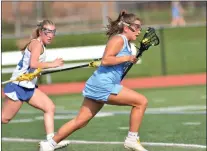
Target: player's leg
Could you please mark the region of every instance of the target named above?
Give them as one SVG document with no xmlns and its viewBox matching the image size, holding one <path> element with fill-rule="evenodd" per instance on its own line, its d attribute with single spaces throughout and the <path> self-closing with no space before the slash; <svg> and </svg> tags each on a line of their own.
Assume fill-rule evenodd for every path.
<svg viewBox="0 0 207 151">
<path fill-rule="evenodd" d="M 43 111 L 44 113 L 44 123 L 46 134 L 47 134 L 47 138 L 55 136 L 54 135 L 54 120 L 55 106 L 51 99 L 45 94 L 38 89 L 35 89 L 34 93 L 30 100 L 29 99 L 28 104 L 34 107 Z"/>
<path fill-rule="evenodd" d="M 58 131 L 52 139 L 46 142 L 41 142 L 40 145 L 40 151 L 46 151 L 50 150 L 53 151 L 56 144 L 57 143 L 64 139 L 77 130 L 87 125 L 87 124 L 98 112 L 103 106 L 105 104 L 86 98 L 84 98 L 84 100 L 79 112 L 77 116 L 73 119 L 63 125 Z"/>
<path fill-rule="evenodd" d="M 117 95 L 111 94 L 108 99 L 107 104 L 116 105 L 121 105 L 132 106 L 132 108 L 130 116 L 130 128 L 129 130 L 133 132 L 137 132 L 139 128 L 145 111 L 147 106 L 148 101 L 147 100 L 145 96 L 136 92 L 136 91 L 123 87 L 121 91 Z"/>
<path fill-rule="evenodd" d="M 179 25 L 184 26 L 186 25 L 186 23 L 183 17 L 181 16 L 179 19 Z"/>
<path fill-rule="evenodd" d="M 4 102 L 3 103 L 2 112 L 2 116 L 1 120 L 3 124 L 7 124 L 17 113 L 21 107 L 23 103 L 24 102 L 18 101 L 20 100 L 15 101 L 11 99 L 6 96 L 6 98 Z"/>
<path fill-rule="evenodd" d="M 43 111 L 44 113 L 44 123 L 46 134 L 46 139 L 49 140 L 54 136 L 54 120 L 55 106 L 51 99 L 45 94 L 38 89 L 35 89 L 33 96 L 31 98 L 28 103 L 32 106 Z M 65 147 L 70 143 L 67 142 L 61 142 L 57 144 L 55 149 L 57 149 Z"/>
<path fill-rule="evenodd" d="M 139 141 L 139 137 L 138 132 L 140 126 L 147 106 L 148 101 L 147 101 L 146 97 L 141 94 L 140 94 L 133 90 L 123 87 L 121 91 L 116 95 L 111 94 L 108 99 L 107 104 L 117 105 L 121 105 L 132 106 L 130 117 L 129 131 L 125 141 L 125 147 L 129 149 L 133 149 L 137 151 L 146 151 L 141 145 Z"/>
<path fill-rule="evenodd" d="M 75 118 L 70 121 L 66 123 L 59 129 L 57 133 L 53 138 L 55 142 L 59 142 L 59 141 L 64 139 L 72 133 L 78 129 L 79 129 L 87 125 L 87 124 L 99 111 L 102 108 L 104 104 L 88 98 L 84 98 L 83 104 L 82 105 L 78 114 Z"/>
<path fill-rule="evenodd" d="M 24 102 L 19 100 L 22 100 L 22 96 L 26 95 L 25 94 L 24 91 L 25 93 L 24 89 L 21 89 L 23 88 L 17 85 L 12 83 L 9 83 L 5 85 L 4 89 L 5 97 L 5 101 L 3 102 L 2 113 L 2 123 L 6 124 L 7 123 L 15 116 L 21 107 L 23 103 Z"/>
</svg>

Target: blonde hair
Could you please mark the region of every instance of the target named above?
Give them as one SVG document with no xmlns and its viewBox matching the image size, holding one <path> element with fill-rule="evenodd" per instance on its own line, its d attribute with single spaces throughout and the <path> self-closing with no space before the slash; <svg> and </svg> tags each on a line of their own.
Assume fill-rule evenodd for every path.
<svg viewBox="0 0 207 151">
<path fill-rule="evenodd" d="M 41 30 L 42 30 L 45 25 L 54 25 L 54 23 L 50 20 L 45 19 L 45 20 L 39 22 L 37 25 L 36 29 L 34 29 L 30 38 L 25 40 L 21 40 L 23 41 L 19 43 L 19 47 L 21 51 L 24 51 L 28 45 L 31 41 L 33 39 L 35 39 L 39 37 L 41 35 L 39 34 Z"/>
<path fill-rule="evenodd" d="M 135 21 L 137 20 L 141 21 L 140 20 L 138 17 L 137 18 L 135 14 L 131 13 L 127 13 L 126 10 L 122 10 L 119 15 L 117 19 L 113 21 L 110 17 L 107 17 L 108 19 L 109 24 L 108 24 L 106 28 L 107 28 L 106 35 L 108 35 L 108 39 L 109 38 L 114 35 L 117 34 L 119 34 L 123 32 L 124 25 L 123 23 L 131 24 Z"/>
</svg>

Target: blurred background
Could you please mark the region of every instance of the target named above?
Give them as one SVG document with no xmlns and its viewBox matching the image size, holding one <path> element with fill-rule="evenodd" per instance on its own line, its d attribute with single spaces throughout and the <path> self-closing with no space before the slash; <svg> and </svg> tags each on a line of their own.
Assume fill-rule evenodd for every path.
<svg viewBox="0 0 207 151">
<path fill-rule="evenodd" d="M 183 1 L 179 2 L 179 6 L 180 16 L 182 16 L 182 21 L 173 20 L 173 10 L 176 6 L 171 1 L 166 2 L 149 1 L 143 2 L 63 2 L 36 1 L 26 2 L 10 1 L 8 2 L 2 2 L 2 45 L 3 59 L 2 63 L 3 67 L 2 73 L 3 73 L 2 79 L 7 80 L 13 70 L 12 67 L 16 64 L 19 58 L 17 58 L 17 53 L 20 55 L 18 46 L 27 38 L 31 35 L 33 29 L 35 29 L 37 22 L 47 18 L 52 20 L 56 23 L 57 29 L 57 35 L 53 43 L 48 46 L 48 51 L 52 49 L 54 53 L 58 50 L 60 57 L 65 57 L 64 52 L 74 47 L 81 47 L 86 51 L 85 46 L 103 46 L 96 51 L 102 53 L 107 40 L 104 32 L 107 24 L 107 16 L 113 17 L 111 18 L 115 20 L 122 9 L 125 9 L 129 12 L 137 14 L 141 18 L 144 28 L 150 26 L 155 27 L 162 43 L 158 47 L 150 48 L 153 50 L 143 56 L 141 64 L 132 69 L 127 77 L 148 76 L 190 73 L 201 72 L 205 72 L 206 68 L 205 63 L 206 51 L 206 2 L 198 1 Z M 80 81 L 85 81 L 91 73 L 91 69 L 87 69 L 86 76 L 82 76 L 74 78 L 70 76 L 66 78 L 60 73 L 46 76 L 42 78 L 41 83 L 48 83 L 55 82 Z M 71 59 L 65 58 L 67 65 L 73 62 L 80 62 L 84 61 L 76 57 L 76 59 Z M 11 58 L 12 55 L 4 52 L 16 51 Z M 79 73 L 79 70 L 70 71 L 75 74 Z M 85 61 L 93 59 L 89 57 L 85 57 Z M 69 54 L 74 57 L 74 51 Z M 139 72 L 137 72 L 137 67 L 139 68 Z M 61 50 L 57 48 L 62 48 Z M 96 57 L 101 57 L 100 55 Z"/>
<path fill-rule="evenodd" d="M 9 1 L 11 2 L 2 2 L 2 26 L 3 38 L 19 37 L 23 36 L 28 35 L 35 26 L 38 20 L 42 20 L 44 18 L 48 18 L 52 20 L 57 24 L 58 28 L 58 34 L 82 33 L 85 32 L 89 33 L 100 32 L 108 22 L 106 16 L 109 16 L 113 18 L 116 18 L 118 14 L 122 9 L 126 9 L 130 12 L 137 14 L 142 20 L 145 25 L 169 25 L 171 22 L 171 12 L 172 4 L 170 1 L 166 2 L 158 2 L 154 1 L 150 2 L 149 1 L 143 2 L 91 2 L 51 2 L 47 1 L 43 2 L 39 1 L 27 2 Z M 188 24 L 205 23 L 206 13 L 206 6 L 204 1 L 185 1 L 181 3 L 184 10 L 184 17 L 187 23 Z"/>
<path fill-rule="evenodd" d="M 160 44 L 155 47 L 150 47 L 143 55 L 139 63 L 133 66 L 127 75 L 123 82 L 127 83 L 127 79 L 131 80 L 131 84 L 137 84 L 134 90 L 144 95 L 148 98 L 148 107 L 139 133 L 141 137 L 141 141 L 147 149 L 155 151 L 170 151 L 174 150 L 179 151 L 202 151 L 206 150 L 206 6 L 206 2 L 202 1 L 187 1 L 173 2 L 169 1 L 117 2 L 70 2 L 46 1 L 42 2 L 38 1 L 25 2 L 12 1 L 2 2 L 2 40 L 2 50 L 1 74 L 2 81 L 9 80 L 16 65 L 22 57 L 19 47 L 25 39 L 30 37 L 32 30 L 36 28 L 37 22 L 47 18 L 52 20 L 56 24 L 57 34 L 52 44 L 47 46 L 48 62 L 58 57 L 62 57 L 65 62 L 64 67 L 72 66 L 85 63 L 102 56 L 107 40 L 104 27 L 108 24 L 106 15 L 116 19 L 120 11 L 123 9 L 136 14 L 141 18 L 144 29 L 139 39 L 141 39 L 144 32 L 149 26 L 154 27 L 160 39 Z M 121 107 L 105 105 L 101 112 L 91 121 L 87 127 L 76 132 L 67 139 L 74 141 L 66 148 L 72 151 L 125 151 L 123 145 L 123 141 L 128 131 L 128 122 L 130 111 L 130 107 Z M 74 117 L 79 109 L 83 99 L 81 92 L 85 82 L 92 74 L 95 68 L 83 68 L 41 76 L 39 88 L 46 93 L 47 93 L 56 105 L 55 122 L 55 131 L 63 124 Z M 43 126 L 43 113 L 25 103 L 15 118 L 11 120 L 9 124 L 2 125 L 2 151 L 30 151 L 37 150 L 39 140 L 45 138 L 45 134 Z M 86 141 L 84 145 L 77 139 Z M 133 43 L 138 45 L 138 40 Z M 101 145 L 96 142 L 101 140 Z M 111 144 L 114 140 L 117 144 Z M 179 19 L 176 10 L 179 12 Z M 97 141 L 92 143 L 87 141 Z M 143 84 L 148 87 L 142 87 Z M 186 84 L 186 86 L 179 84 Z"/>
</svg>

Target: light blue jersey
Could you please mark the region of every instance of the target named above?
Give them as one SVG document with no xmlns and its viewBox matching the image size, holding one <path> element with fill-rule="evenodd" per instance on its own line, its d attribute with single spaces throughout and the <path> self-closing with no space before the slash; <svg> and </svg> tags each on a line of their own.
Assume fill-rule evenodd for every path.
<svg viewBox="0 0 207 151">
<path fill-rule="evenodd" d="M 87 81 L 85 87 L 83 91 L 83 96 L 89 98 L 96 100 L 103 101 L 107 101 L 110 94 L 118 94 L 122 88 L 122 85 L 120 85 L 122 76 L 125 68 L 128 62 L 125 62 L 117 65 L 107 66 L 99 66 L 99 67 Z M 120 36 L 123 38 L 124 42 L 123 48 L 120 51 L 116 56 L 118 57 L 121 56 L 125 56 L 132 55 L 132 51 L 128 43 L 128 42 L 127 38 L 123 35 L 120 34 L 116 36 Z"/>
<path fill-rule="evenodd" d="M 181 16 L 178 6 L 173 6 L 172 9 L 172 17 L 175 18 L 180 17 Z"/>
</svg>

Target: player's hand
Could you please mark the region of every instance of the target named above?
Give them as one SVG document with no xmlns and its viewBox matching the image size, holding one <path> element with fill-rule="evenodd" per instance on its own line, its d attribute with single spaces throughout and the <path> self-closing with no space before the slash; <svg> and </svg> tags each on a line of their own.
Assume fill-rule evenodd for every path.
<svg viewBox="0 0 207 151">
<path fill-rule="evenodd" d="M 138 60 L 135 55 L 132 55 L 128 56 L 128 61 L 135 64 Z"/>
<path fill-rule="evenodd" d="M 62 58 L 58 58 L 54 60 L 53 63 L 53 67 L 58 67 L 63 66 L 64 63 Z"/>
</svg>

